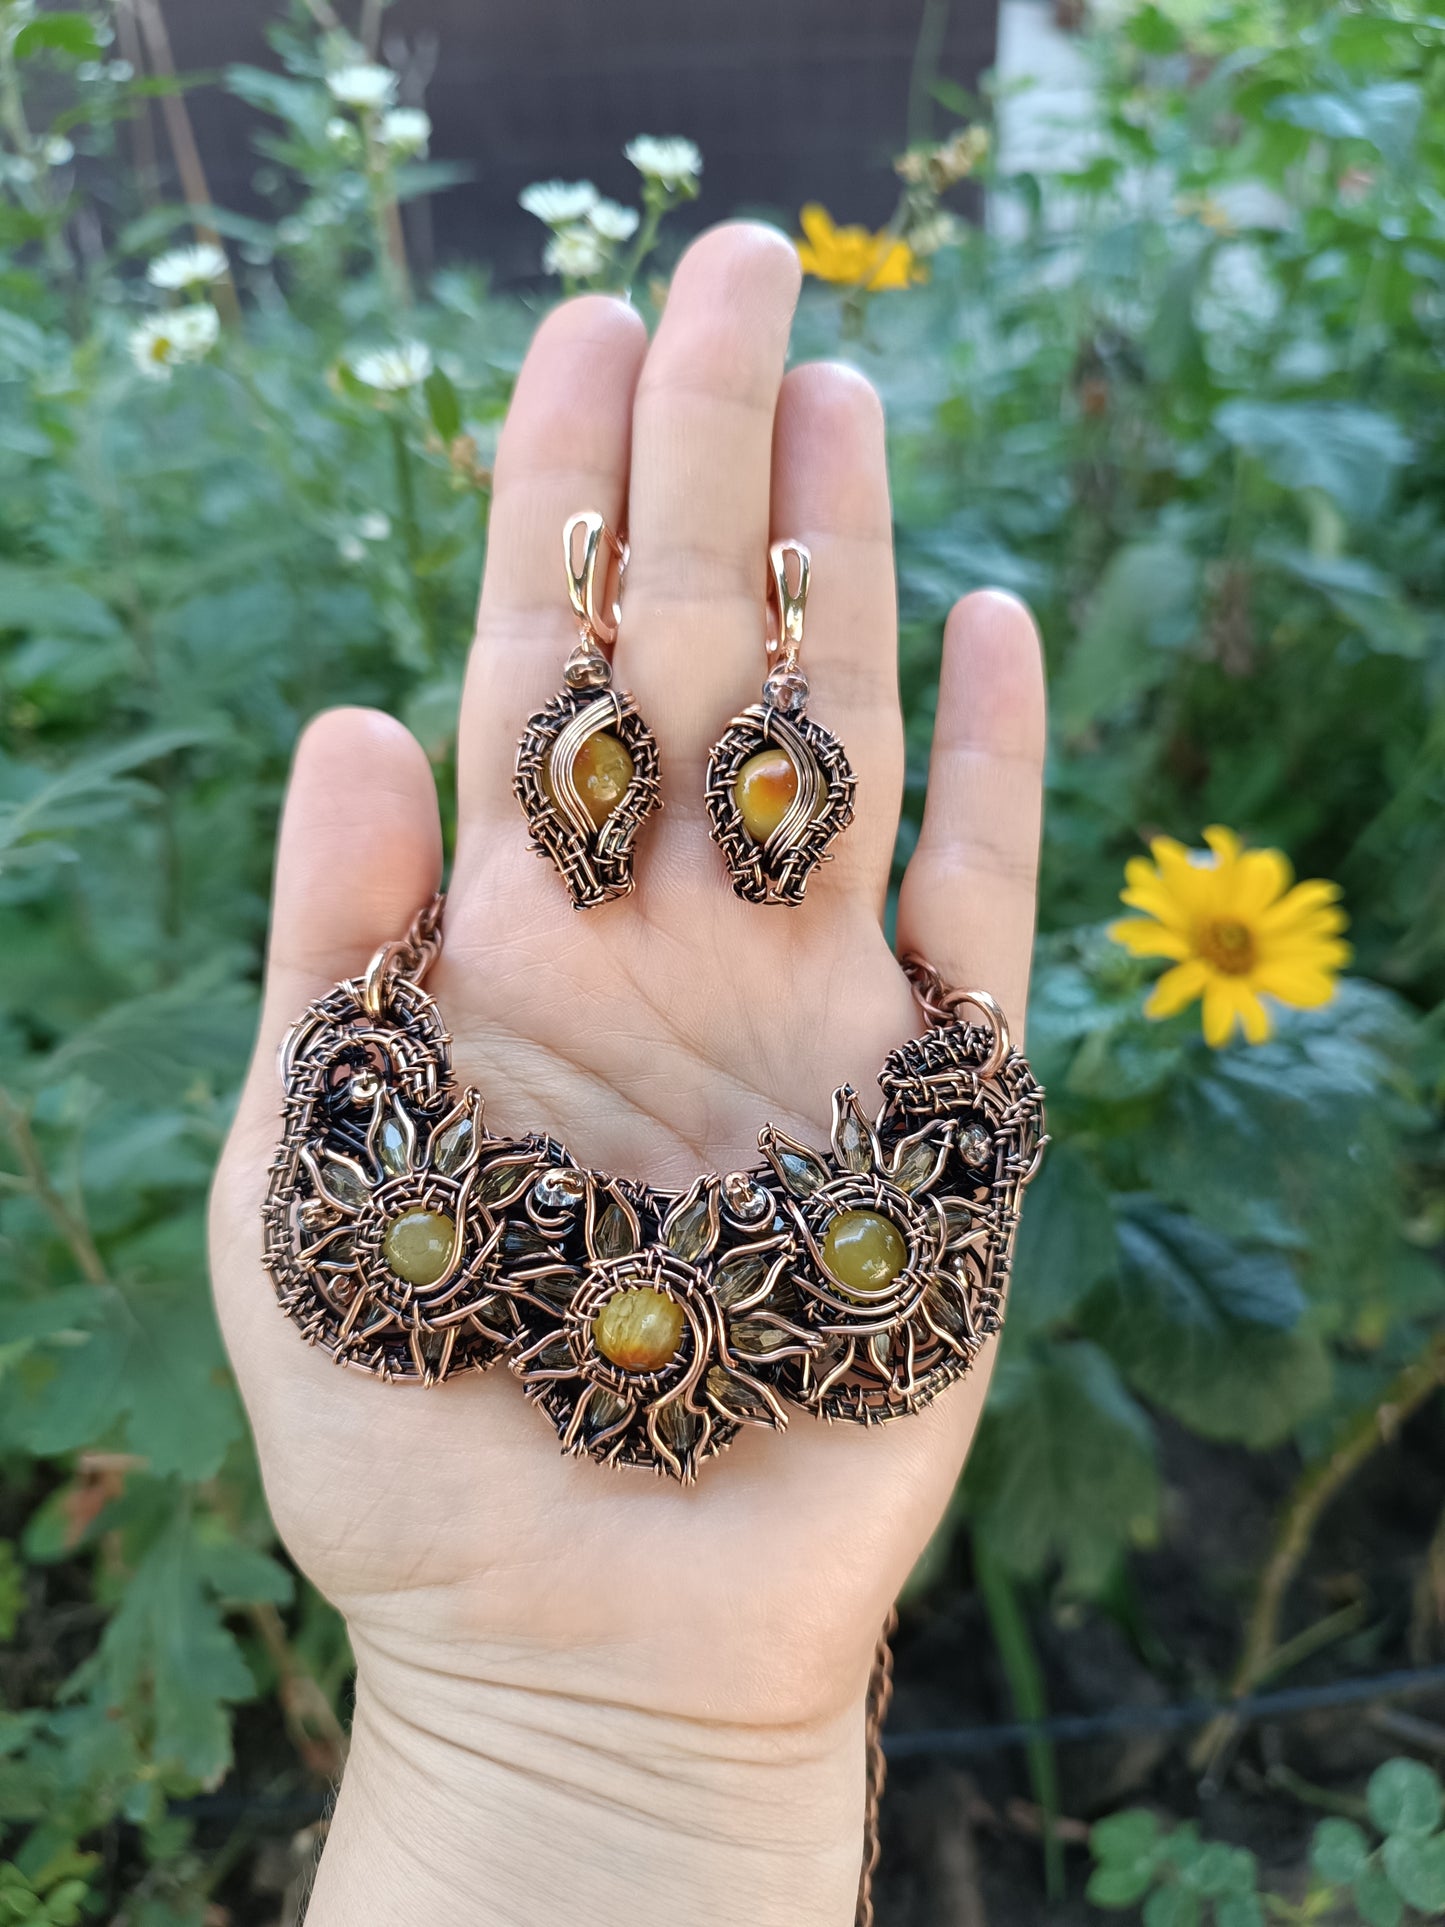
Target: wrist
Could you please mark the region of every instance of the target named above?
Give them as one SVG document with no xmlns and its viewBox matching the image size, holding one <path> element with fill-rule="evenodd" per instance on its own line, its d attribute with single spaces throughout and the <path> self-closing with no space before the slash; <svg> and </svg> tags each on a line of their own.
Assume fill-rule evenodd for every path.
<svg viewBox="0 0 1445 1927">
<path fill-rule="evenodd" d="M 804 1726 L 743 1726 L 666 1715 L 556 1694 L 428 1675 L 424 1681 L 394 1679 L 384 1664 L 370 1672 L 362 1659 L 351 1752 L 307 1917 L 307 1927 L 408 1927 L 445 1920 L 453 1927 L 548 1927 L 563 1919 L 584 1919 L 594 1927 L 729 1927 L 852 1927 L 862 1853 L 864 1793 L 864 1710 L 861 1702 Z"/>
</svg>

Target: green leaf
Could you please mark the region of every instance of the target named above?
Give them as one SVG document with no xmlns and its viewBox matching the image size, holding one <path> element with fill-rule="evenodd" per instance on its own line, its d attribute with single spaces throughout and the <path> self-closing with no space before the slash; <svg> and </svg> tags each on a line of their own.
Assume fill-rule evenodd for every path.
<svg viewBox="0 0 1445 1927">
<path fill-rule="evenodd" d="M 0 758 L 0 872 L 34 860 L 37 845 L 114 818 L 136 795 L 135 786 L 121 781 L 133 771 L 201 738 L 195 730 L 152 731 L 118 745 L 81 756 L 54 775 L 13 766 L 8 770 Z"/>
<path fill-rule="evenodd" d="M 56 1081 L 79 1071 L 104 1091 L 152 1106 L 175 1101 L 203 1074 L 226 1086 L 232 1084 L 243 1067 L 254 1024 L 254 1006 L 249 988 L 231 981 L 228 958 L 219 957 L 163 990 L 113 1002 L 92 1023 L 78 1027 L 50 1061 L 50 1074 Z"/>
<path fill-rule="evenodd" d="M 1384 1867 L 1393 1887 L 1409 1905 L 1427 1916 L 1445 1915 L 1445 1837 L 1437 1833 L 1424 1837 L 1397 1833 L 1386 1839 L 1383 1849 Z"/>
<path fill-rule="evenodd" d="M 180 1472 L 198 1482 L 214 1475 L 242 1426 L 208 1292 L 194 1280 L 188 1286 L 174 1289 L 86 1287 L 0 1310 L 0 1344 L 26 1341 L 25 1357 L 11 1373 L 0 1409 L 0 1436 L 41 1458 L 104 1443 L 115 1425 L 124 1423 L 124 1443 L 158 1473 Z"/>
<path fill-rule="evenodd" d="M 1440 1824 L 1442 1808 L 1442 1791 L 1439 1779 L 1428 1767 L 1412 1759 L 1396 1758 L 1382 1764 L 1371 1776 L 1366 1791 L 1367 1808 L 1376 1826 L 1385 1834 L 1419 1837 L 1431 1834 Z"/>
<path fill-rule="evenodd" d="M 1405 1905 L 1381 1868 L 1371 1865 L 1356 1880 L 1353 1887 L 1354 1901 L 1368 1927 L 1400 1927 Z"/>
<path fill-rule="evenodd" d="M 1108 1194 L 1086 1160 L 1066 1143 L 1053 1145 L 1029 1193 L 1028 1209 L 1021 1218 L 1010 1289 L 1010 1317 L 1013 1334 L 1036 1331 L 1065 1319 L 1094 1286 L 1113 1274 L 1117 1264 L 1117 1242 L 1113 1210 Z"/>
<path fill-rule="evenodd" d="M 1145 1414 L 1129 1396 L 1105 1354 L 1092 1345 L 1076 1341 L 1016 1360 L 1005 1350 L 977 1447 L 969 1463 L 964 1490 L 970 1509 L 1000 1560 L 1020 1576 L 1036 1576 L 1053 1556 L 1063 1560 L 1066 1584 L 1083 1593 L 1097 1592 L 1107 1583 L 1125 1546 L 1152 1530 L 1159 1501 L 1152 1429 Z"/>
<path fill-rule="evenodd" d="M 1409 462 L 1413 448 L 1409 438 L 1393 417 L 1360 404 L 1338 401 L 1271 401 L 1237 398 L 1224 403 L 1215 414 L 1215 425 L 1228 442 L 1255 456 L 1276 483 L 1292 491 L 1316 489 L 1331 497 L 1346 515 L 1365 521 L 1377 519 L 1387 503 L 1395 473 Z"/>
<path fill-rule="evenodd" d="M 185 1513 L 177 1513 L 136 1565 L 94 1656 L 75 1675 L 70 1690 L 88 1692 L 148 1730 L 151 1750 L 157 1761 L 178 1768 L 197 1785 L 215 1785 L 231 1759 L 229 1705 L 251 1698 L 256 1686 L 237 1644 L 222 1620 L 206 1577 L 204 1550 L 198 1547 Z"/>
<path fill-rule="evenodd" d="M 1136 1907 L 1148 1892 L 1154 1881 L 1153 1864 L 1130 1865 L 1109 1863 L 1096 1867 L 1089 1876 L 1085 1895 L 1092 1905 L 1110 1909 L 1123 1909 Z"/>
<path fill-rule="evenodd" d="M 1368 1840 L 1360 1827 L 1347 1819 L 1331 1817 L 1321 1821 L 1315 1832 L 1310 1852 L 1310 1862 L 1315 1872 L 1324 1880 L 1334 1885 L 1349 1886 L 1359 1877 L 1368 1863 L 1370 1852 Z"/>
<path fill-rule="evenodd" d="M 434 368 L 425 381 L 424 393 L 432 425 L 443 442 L 449 445 L 460 432 L 462 420 L 461 404 L 454 385 L 442 369 Z"/>
<path fill-rule="evenodd" d="M 1147 1198 L 1129 1199 L 1119 1221 L 1121 1268 L 1118 1281 L 1093 1293 L 1081 1319 L 1090 1336 L 1106 1346 L 1133 1386 L 1205 1436 L 1237 1440 L 1258 1447 L 1279 1441 L 1324 1401 L 1330 1386 L 1329 1356 L 1319 1335 L 1304 1325 L 1289 1329 L 1304 1303 L 1287 1261 L 1276 1252 L 1243 1249 L 1192 1219 Z"/>
<path fill-rule="evenodd" d="M 14 36 L 13 51 L 16 59 L 24 61 L 40 50 L 53 51 L 76 61 L 97 60 L 103 53 L 93 23 L 88 15 L 73 10 L 44 13 L 21 26 Z"/>
<path fill-rule="evenodd" d="M 1179 1333 L 1196 1329 L 1210 1338 L 1234 1336 L 1232 1328 L 1242 1323 L 1289 1331 L 1300 1321 L 1306 1303 L 1290 1264 L 1278 1252 L 1240 1249 L 1188 1215 L 1143 1197 L 1128 1200 L 1117 1228 L 1124 1267 L 1149 1287 L 1159 1318 Z"/>
<path fill-rule="evenodd" d="M 1214 1913 L 1216 1927 L 1265 1927 L 1265 1918 L 1260 1901 L 1255 1894 L 1227 1896 L 1216 1901 Z"/>
<path fill-rule="evenodd" d="M 1199 559 L 1176 541 L 1160 538 L 1127 545 L 1113 557 L 1091 597 L 1079 635 L 1066 656 L 1053 699 L 1062 725 L 1072 732 L 1112 717 L 1176 672 L 1179 652 L 1193 640 L 1197 629 L 1200 582 Z"/>
<path fill-rule="evenodd" d="M 1125 32 L 1128 39 L 1143 52 L 1152 55 L 1165 55 L 1179 51 L 1184 44 L 1183 36 L 1177 24 L 1158 6 L 1151 1 L 1139 7 L 1125 21 Z"/>
<path fill-rule="evenodd" d="M 1384 80 L 1356 89 L 1284 95 L 1269 104 L 1269 117 L 1332 139 L 1364 141 L 1373 146 L 1394 166 L 1404 166 L 1415 143 L 1422 106 L 1420 85 L 1408 80 Z"/>
<path fill-rule="evenodd" d="M 1144 1927 L 1197 1927 L 1201 1917 L 1201 1903 L 1197 1894 L 1182 1885 L 1171 1885 L 1158 1888 L 1145 1903 L 1142 1915 Z"/>
<path fill-rule="evenodd" d="M 1160 1832 L 1157 1817 L 1149 1809 L 1135 1808 L 1112 1814 L 1094 1824 L 1089 1833 L 1089 1848 L 1097 1861 L 1134 1866 L 1147 1859 L 1151 1861 Z"/>
<path fill-rule="evenodd" d="M 1185 1883 L 1194 1891 L 1204 1896 L 1218 1898 L 1253 1894 L 1256 1883 L 1256 1864 L 1251 1854 L 1221 1842 L 1204 1842 L 1184 1874 Z"/>
<path fill-rule="evenodd" d="M 179 1473 L 196 1483 L 214 1476 L 242 1426 L 234 1391 L 224 1372 L 224 1356 L 209 1293 L 198 1279 L 189 1289 L 164 1295 L 132 1294 L 133 1325 L 122 1368 L 126 1443 L 157 1474 Z"/>
</svg>

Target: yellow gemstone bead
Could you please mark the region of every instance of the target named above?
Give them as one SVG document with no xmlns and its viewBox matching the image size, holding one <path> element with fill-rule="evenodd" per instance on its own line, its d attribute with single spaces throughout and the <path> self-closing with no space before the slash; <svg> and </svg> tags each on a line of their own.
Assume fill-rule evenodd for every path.
<svg viewBox="0 0 1445 1927">
<path fill-rule="evenodd" d="M 388 1226 L 383 1242 L 383 1254 L 390 1269 L 404 1281 L 422 1287 L 433 1285 L 443 1277 L 450 1263 L 456 1239 L 456 1223 L 445 1214 L 421 1208 L 414 1208 L 403 1213 Z"/>
<path fill-rule="evenodd" d="M 792 761 L 780 748 L 768 748 L 754 754 L 743 763 L 734 781 L 733 796 L 746 831 L 755 842 L 764 843 L 781 822 L 797 796 L 799 785 L 798 771 Z"/>
<path fill-rule="evenodd" d="M 593 1323 L 594 1341 L 603 1356 L 626 1371 L 642 1373 L 660 1370 L 675 1358 L 683 1332 L 684 1313 L 680 1303 L 650 1287 L 634 1287 L 617 1292 L 607 1301 Z"/>
<path fill-rule="evenodd" d="M 829 1222 L 822 1245 L 824 1264 L 848 1296 L 866 1297 L 882 1291 L 906 1268 L 908 1254 L 905 1239 L 893 1220 L 873 1211 L 857 1209 L 840 1212 Z"/>
<path fill-rule="evenodd" d="M 572 779 L 594 827 L 600 829 L 623 799 L 633 779 L 635 763 L 624 743 L 612 733 L 601 732 L 588 738 L 576 753 L 571 770 Z M 545 767 L 544 786 L 550 798 L 556 800 L 553 766 L 550 756 Z"/>
</svg>

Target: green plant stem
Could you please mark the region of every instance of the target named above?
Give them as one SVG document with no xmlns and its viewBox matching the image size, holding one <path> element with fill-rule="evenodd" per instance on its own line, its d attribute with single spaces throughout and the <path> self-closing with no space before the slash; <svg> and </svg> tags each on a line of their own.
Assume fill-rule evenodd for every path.
<svg viewBox="0 0 1445 1927">
<path fill-rule="evenodd" d="M 33 135 L 25 111 L 23 93 L 10 34 L 0 32 L 0 116 L 20 156 L 32 169 L 31 180 L 16 184 L 26 205 L 42 226 L 46 262 L 62 281 L 72 280 L 72 262 L 57 225 L 47 192 L 48 172 L 40 144 Z"/>
<path fill-rule="evenodd" d="M 248 1617 L 275 1670 L 286 1730 L 303 1764 L 310 1771 L 332 1781 L 339 1777 L 346 1761 L 348 1736 L 320 1682 L 298 1657 L 286 1634 L 284 1623 L 274 1605 L 260 1601 L 247 1608 Z"/>
<path fill-rule="evenodd" d="M 1011 1578 L 989 1549 L 984 1534 L 973 1533 L 974 1571 L 1008 1682 L 1017 1718 L 1035 1723 L 1047 1717 L 1047 1706 L 1039 1660 Z M 1035 1736 L 1028 1741 L 1027 1756 L 1030 1781 L 1041 1818 L 1046 1893 L 1050 1901 L 1062 1900 L 1064 1892 L 1063 1848 L 1058 1828 L 1059 1804 L 1057 1761 L 1051 1741 Z"/>
<path fill-rule="evenodd" d="M 365 173 L 378 271 L 393 304 L 404 311 L 412 305 L 412 285 L 399 207 L 389 185 L 390 171 L 388 159 L 377 137 L 374 115 L 367 115 L 363 131 L 366 145 Z"/>
<path fill-rule="evenodd" d="M 413 590 L 416 612 L 428 661 L 436 662 L 437 642 L 430 588 L 422 569 L 423 546 L 417 510 L 413 464 L 404 424 L 396 412 L 388 412 L 387 423 L 392 439 L 399 523 L 407 557 L 409 578 Z"/>
<path fill-rule="evenodd" d="M 941 67 L 943 50 L 951 9 L 951 0 L 926 0 L 916 41 L 911 70 L 907 114 L 907 142 L 912 145 L 931 139 L 933 130 L 933 88 Z"/>
<path fill-rule="evenodd" d="M 36 1143 L 29 1115 L 4 1086 L 0 1086 L 0 1116 L 17 1154 L 27 1191 L 33 1196 L 69 1248 L 81 1272 L 89 1283 L 101 1288 L 110 1285 L 109 1277 L 82 1212 L 70 1206 L 55 1187 Z"/>
<path fill-rule="evenodd" d="M 1363 1799 L 1342 1794 L 1314 1783 L 1282 1763 L 1277 1763 L 1269 1769 L 1265 1777 L 1269 1785 L 1280 1789 L 1306 1807 L 1349 1819 L 1363 1825 L 1369 1825 L 1368 1805 Z"/>
<path fill-rule="evenodd" d="M 629 294 L 636 277 L 655 246 L 662 221 L 670 205 L 670 200 L 662 195 L 645 193 L 643 218 L 633 245 L 622 266 L 620 278 L 622 292 Z"/>
<path fill-rule="evenodd" d="M 1353 1475 L 1445 1381 L 1445 1334 L 1434 1334 L 1421 1355 L 1404 1368 L 1378 1398 L 1342 1428 L 1330 1453 L 1300 1478 L 1280 1517 L 1272 1550 L 1260 1578 L 1230 1690 L 1233 1698 L 1246 1697 L 1275 1667 L 1279 1646 L 1279 1628 L 1285 1599 L 1304 1560 L 1323 1512 Z M 1238 1727 L 1234 1714 L 1223 1714 L 1209 1724 L 1190 1753 L 1197 1771 L 1211 1766 Z"/>
</svg>

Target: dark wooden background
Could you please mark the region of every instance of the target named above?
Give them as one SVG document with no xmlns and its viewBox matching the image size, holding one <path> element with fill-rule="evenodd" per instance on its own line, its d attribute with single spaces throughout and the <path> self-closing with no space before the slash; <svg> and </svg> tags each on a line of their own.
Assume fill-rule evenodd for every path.
<svg viewBox="0 0 1445 1927">
<path fill-rule="evenodd" d="M 892 212 L 896 186 L 889 167 L 908 130 L 909 82 L 926 0 L 576 0 L 400 0 L 385 14 L 384 43 L 419 75 L 435 63 L 423 97 L 435 124 L 434 157 L 470 164 L 473 182 L 436 197 L 429 215 L 438 256 L 487 256 L 507 280 L 535 273 L 543 231 L 515 205 L 520 188 L 539 177 L 589 178 L 619 198 L 633 198 L 637 179 L 619 151 L 633 133 L 688 134 L 706 154 L 703 198 L 688 215 L 698 225 L 743 208 L 772 211 L 791 220 L 802 202 L 820 198 L 840 218 L 880 222 Z M 165 0 L 165 17 L 181 71 L 215 70 L 232 61 L 274 64 L 263 37 L 272 1 Z M 192 99 L 197 129 L 215 197 L 224 206 L 255 207 L 252 119 L 217 88 L 204 88 Z M 994 58 L 995 0 L 952 0 L 943 25 L 939 72 L 970 87 Z"/>
</svg>

